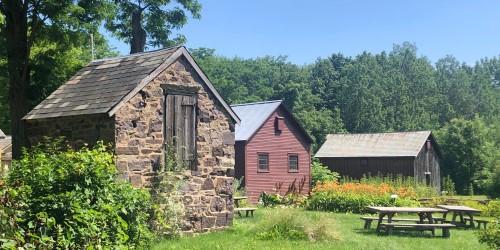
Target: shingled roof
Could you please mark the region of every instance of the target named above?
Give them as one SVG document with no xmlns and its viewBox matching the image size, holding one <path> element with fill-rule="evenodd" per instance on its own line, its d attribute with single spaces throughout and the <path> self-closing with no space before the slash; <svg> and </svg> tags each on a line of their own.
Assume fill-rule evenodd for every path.
<svg viewBox="0 0 500 250">
<path fill-rule="evenodd" d="M 114 58 L 93 61 L 79 71 L 69 80 L 61 86 L 26 115 L 23 119 L 29 120 L 68 116 L 98 114 L 107 114 L 111 117 L 123 104 L 130 99 L 148 83 L 180 57 L 184 56 L 206 84 L 234 121 L 239 122 L 239 118 L 221 96 L 188 52 L 183 45 L 149 52 L 140 53 Z"/>
<path fill-rule="evenodd" d="M 427 140 L 431 135 L 431 131 L 419 131 L 415 132 L 403 132 L 385 133 L 363 134 L 328 134 L 325 142 L 318 151 L 315 156 L 320 158 L 323 157 L 416 157 Z"/>
</svg>

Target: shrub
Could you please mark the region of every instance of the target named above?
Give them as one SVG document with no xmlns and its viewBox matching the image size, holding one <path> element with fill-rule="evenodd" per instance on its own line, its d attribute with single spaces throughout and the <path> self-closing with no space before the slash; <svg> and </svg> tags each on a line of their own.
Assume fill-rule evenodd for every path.
<svg viewBox="0 0 500 250">
<path fill-rule="evenodd" d="M 338 237 L 334 226 L 334 222 L 332 218 L 318 213 L 305 213 L 295 209 L 285 208 L 280 208 L 264 212 L 264 217 L 254 229 L 252 230 L 258 239 L 269 240 L 285 239 L 290 240 L 328 241 L 338 239 Z"/>
<path fill-rule="evenodd" d="M 101 142 L 91 149 L 86 148 L 76 151 L 62 147 L 60 139 L 45 146 L 33 147 L 30 151 L 24 150 L 22 159 L 14 161 L 3 187 L 0 187 L 0 235 L 2 248 L 61 248 L 65 249 L 84 248 L 134 248 L 146 246 L 153 238 L 153 233 L 148 229 L 151 207 L 151 201 L 149 193 L 133 187 L 128 183 L 116 180 L 116 168 L 113 161 L 113 156 Z"/>
<path fill-rule="evenodd" d="M 305 176 L 298 181 L 298 184 L 296 179 L 291 183 L 290 183 L 286 192 L 282 192 L 283 182 L 279 182 L 275 184 L 275 194 L 268 194 L 265 192 L 261 193 L 259 200 L 260 205 L 267 207 L 273 207 L 277 205 L 290 206 L 296 206 L 294 207 L 302 206 L 305 201 L 307 197 L 303 192 L 304 187 L 306 183 L 307 178 Z M 282 195 L 280 194 L 285 193 Z"/>
<path fill-rule="evenodd" d="M 311 181 L 313 186 L 314 186 L 318 183 L 326 182 L 337 181 L 339 180 L 340 176 L 337 172 L 334 172 L 328 169 L 328 167 L 324 165 L 316 158 L 314 158 L 312 164 L 311 169 L 312 167 L 311 177 Z"/>
<path fill-rule="evenodd" d="M 478 234 L 479 242 L 488 246 L 492 249 L 500 249 L 500 225 L 497 220 L 496 222 L 489 223 L 486 229 L 478 231 Z"/>
<path fill-rule="evenodd" d="M 449 195 L 451 196 L 456 194 L 455 187 L 455 185 L 452 179 L 448 174 L 447 176 L 442 179 L 442 191 L 443 191 L 445 195 Z"/>
<path fill-rule="evenodd" d="M 306 207 L 311 210 L 317 210 L 339 212 L 366 213 L 366 206 L 419 206 L 418 202 L 414 200 L 415 194 L 411 189 L 401 187 L 395 188 L 385 183 L 379 184 L 345 183 L 339 184 L 335 182 L 330 182 L 317 185 L 313 190 L 313 194 L 308 199 Z"/>
</svg>

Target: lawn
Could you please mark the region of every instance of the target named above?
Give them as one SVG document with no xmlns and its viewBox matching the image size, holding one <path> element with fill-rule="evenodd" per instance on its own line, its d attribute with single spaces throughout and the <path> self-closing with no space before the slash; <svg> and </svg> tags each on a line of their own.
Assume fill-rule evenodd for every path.
<svg viewBox="0 0 500 250">
<path fill-rule="evenodd" d="M 188 237 L 175 240 L 166 240 L 157 244 L 153 249 L 399 249 L 472 249 L 476 250 L 487 249 L 484 245 L 479 244 L 475 234 L 476 230 L 467 230 L 455 229 L 451 230 L 451 238 L 445 239 L 440 237 L 441 229 L 436 232 L 437 237 L 431 237 L 429 231 L 423 234 L 416 232 L 409 234 L 397 234 L 389 236 L 379 236 L 375 234 L 374 230 L 362 230 L 363 222 L 359 219 L 360 215 L 335 213 L 316 212 L 300 210 L 305 215 L 308 213 L 320 213 L 324 216 L 331 217 L 334 222 L 331 226 L 336 229 L 338 236 L 337 240 L 326 242 L 312 242 L 304 240 L 261 240 L 256 238 L 254 234 L 250 230 L 264 218 L 266 213 L 274 213 L 278 210 L 268 209 L 260 209 L 256 211 L 255 218 L 237 218 L 234 222 L 233 227 L 225 231 L 205 234 L 195 237 Z"/>
</svg>

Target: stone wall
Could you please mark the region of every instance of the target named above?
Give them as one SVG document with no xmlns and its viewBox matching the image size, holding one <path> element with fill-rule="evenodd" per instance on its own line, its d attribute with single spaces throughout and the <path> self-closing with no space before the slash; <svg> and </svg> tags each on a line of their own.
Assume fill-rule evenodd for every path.
<svg viewBox="0 0 500 250">
<path fill-rule="evenodd" d="M 33 120 L 29 120 L 25 121 L 26 128 L 25 132 L 26 136 L 26 142 L 28 146 L 32 146 L 41 141 L 44 136 L 55 137 L 64 136 L 73 147 L 80 147 L 86 144 L 93 146 L 97 141 L 101 140 L 107 143 L 114 143 L 114 131 L 115 129 L 114 120 L 106 115 L 83 115 L 81 116 L 75 116 L 59 117 L 47 119 Z"/>
<path fill-rule="evenodd" d="M 198 93 L 197 114 L 197 135 L 196 139 L 197 155 L 197 170 L 178 172 L 179 177 L 184 180 L 181 190 L 183 195 L 183 202 L 187 211 L 186 222 L 183 229 L 187 232 L 201 232 L 223 228 L 232 224 L 233 214 L 232 184 L 234 173 L 234 145 L 223 145 L 223 135 L 232 132 L 234 126 L 228 115 L 224 113 L 222 106 L 218 104 L 201 79 L 185 59 L 181 57 L 118 110 L 115 116 L 115 125 L 117 166 L 123 177 L 129 179 L 133 185 L 140 187 L 150 187 L 156 170 L 162 165 L 163 125 L 163 91 L 159 84 L 188 85 L 201 87 Z"/>
</svg>

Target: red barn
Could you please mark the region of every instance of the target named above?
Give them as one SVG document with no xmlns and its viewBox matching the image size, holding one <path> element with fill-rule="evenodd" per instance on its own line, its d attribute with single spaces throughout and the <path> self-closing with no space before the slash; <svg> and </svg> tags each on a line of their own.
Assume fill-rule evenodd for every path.
<svg viewBox="0 0 500 250">
<path fill-rule="evenodd" d="M 284 106 L 281 101 L 268 101 L 262 102 L 233 105 L 232 108 L 241 120 L 240 124 L 236 125 L 235 132 L 235 176 L 240 179 L 244 176 L 244 183 L 250 202 L 257 203 L 259 196 L 262 192 L 273 193 L 277 184 L 281 184 L 281 193 L 286 192 L 290 184 L 295 181 L 297 186 L 301 180 L 306 180 L 301 193 L 308 193 L 310 189 L 310 165 L 311 161 L 310 154 L 312 140 L 291 113 Z"/>
</svg>

